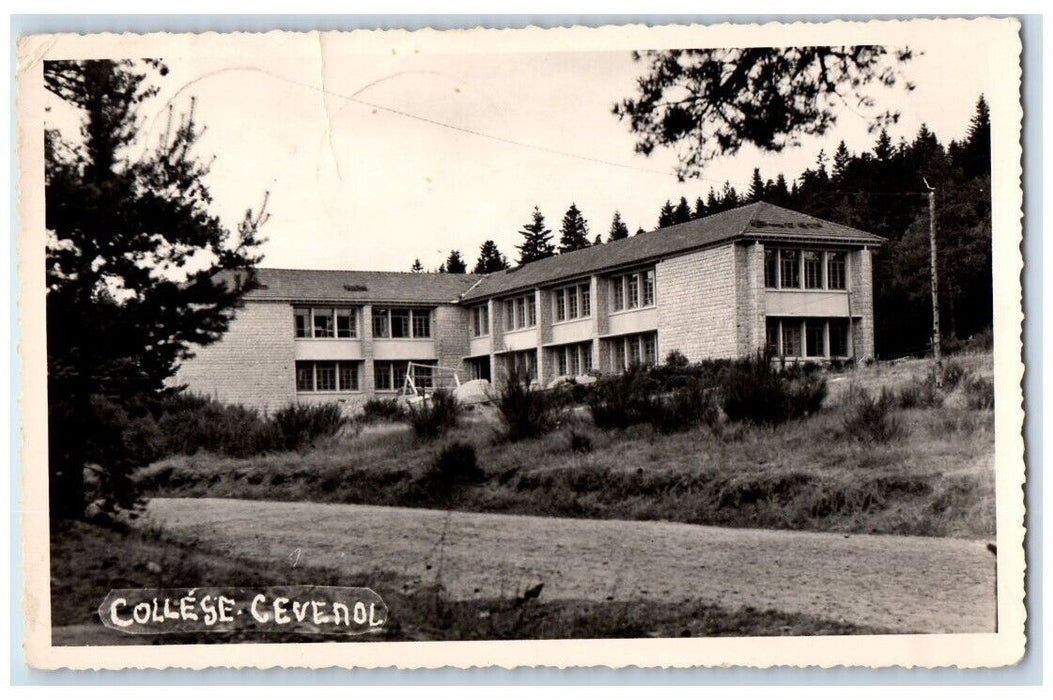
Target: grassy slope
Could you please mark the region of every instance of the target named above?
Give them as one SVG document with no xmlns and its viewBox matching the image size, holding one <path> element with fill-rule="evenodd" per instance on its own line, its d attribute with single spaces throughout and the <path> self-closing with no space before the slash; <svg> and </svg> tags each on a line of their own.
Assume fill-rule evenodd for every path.
<svg viewBox="0 0 1053 700">
<path fill-rule="evenodd" d="M 657 519 L 720 525 L 985 538 L 994 534 L 993 413 L 952 407 L 900 411 L 910 431 L 906 439 L 887 445 L 863 445 L 841 437 L 841 418 L 835 408 L 774 428 L 732 428 L 719 437 L 702 430 L 665 437 L 644 426 L 607 434 L 581 419 L 542 439 L 509 445 L 500 443 L 496 426 L 474 414 L 446 438 L 471 441 L 488 479 L 459 489 L 452 502 L 435 503 L 416 484 L 440 445 L 416 442 L 407 426 L 380 426 L 347 435 L 305 454 L 287 453 L 242 460 L 203 454 L 170 458 L 145 469 L 139 476 L 147 494 L 404 505 L 443 505 L 465 510 L 597 518 Z M 927 370 L 923 362 L 907 362 L 859 370 L 832 378 L 830 406 L 851 382 L 873 389 L 900 384 Z M 569 430 L 588 435 L 594 448 L 587 455 L 570 451 Z M 990 355 L 960 358 L 966 369 L 990 376 Z"/>
<path fill-rule="evenodd" d="M 406 592 L 393 576 L 376 572 L 350 578 L 331 570 L 299 566 L 279 569 L 245 558 L 235 558 L 145 532 L 120 533 L 80 523 L 64 523 L 52 531 L 51 584 L 53 643 L 57 645 L 334 641 L 332 637 L 280 635 L 213 634 L 135 637 L 108 630 L 98 621 L 95 612 L 111 587 L 172 587 L 201 585 L 238 586 L 299 584 L 369 586 L 380 594 L 392 612 L 383 634 L 364 637 L 339 637 L 341 641 L 585 638 L 879 634 L 888 631 L 808 616 L 746 607 L 732 610 L 696 601 L 678 603 L 561 601 L 520 604 L 513 600 L 449 601 L 442 591 L 431 587 Z"/>
</svg>

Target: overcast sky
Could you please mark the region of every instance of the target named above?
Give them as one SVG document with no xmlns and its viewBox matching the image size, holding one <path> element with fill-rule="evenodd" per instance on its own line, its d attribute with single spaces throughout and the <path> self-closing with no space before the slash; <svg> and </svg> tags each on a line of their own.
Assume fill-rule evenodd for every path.
<svg viewBox="0 0 1053 700">
<path fill-rule="evenodd" d="M 854 153 L 872 147 L 875 136 L 867 133 L 867 120 L 847 109 L 832 132 L 779 154 L 762 154 L 751 148 L 709 165 L 703 179 L 679 183 L 673 174 L 674 154 L 664 151 L 647 158 L 633 153 L 634 137 L 611 113 L 612 104 L 634 92 L 634 81 L 644 68 L 627 53 L 584 53 L 361 56 L 342 51 L 338 43 L 326 42 L 324 62 L 317 48 L 246 56 L 214 53 L 163 57 L 171 72 L 159 81 L 160 95 L 146 105 L 144 135 L 154 140 L 164 125 L 163 106 L 169 102 L 184 110 L 195 96 L 199 121 L 208 127 L 197 153 L 216 157 L 209 180 L 217 212 L 231 227 L 270 190 L 270 221 L 265 227 L 265 267 L 408 270 L 415 257 L 432 270 L 456 247 L 473 266 L 481 242 L 491 237 L 510 260 L 534 205 L 539 205 L 556 237 L 562 215 L 573 201 L 589 222 L 591 236 L 606 234 L 616 208 L 631 230 L 655 228 L 661 203 L 685 195 L 690 201 L 729 180 L 743 192 L 756 166 L 767 179 L 782 171 L 790 180 L 813 163 L 821 147 L 830 155 L 843 138 Z M 903 113 L 891 136 L 911 138 L 924 121 L 944 143 L 963 136 L 977 98 L 988 81 L 985 47 L 945 39 L 903 67 L 917 90 L 875 90 L 880 105 Z"/>
</svg>

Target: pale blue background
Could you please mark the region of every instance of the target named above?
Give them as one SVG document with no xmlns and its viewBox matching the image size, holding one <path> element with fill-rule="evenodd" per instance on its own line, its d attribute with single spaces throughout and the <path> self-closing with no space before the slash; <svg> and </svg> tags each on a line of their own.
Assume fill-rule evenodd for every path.
<svg viewBox="0 0 1053 700">
<path fill-rule="evenodd" d="M 771 669 L 624 670 L 584 669 L 561 671 L 555 669 L 395 671 L 210 670 L 206 671 L 39 672 L 26 669 L 22 652 L 21 577 L 21 526 L 18 509 L 21 475 L 18 439 L 20 424 L 17 400 L 19 394 L 18 327 L 12 322 L 11 339 L 11 544 L 11 684 L 97 685 L 124 684 L 337 684 L 702 684 L 725 685 L 847 684 L 854 685 L 889 684 L 1039 684 L 1042 679 L 1042 569 L 1040 537 L 1027 538 L 1028 654 L 1020 666 L 1000 670 L 964 670 Z M 270 16 L 122 16 L 116 15 L 70 16 L 15 15 L 11 17 L 11 144 L 16 143 L 15 102 L 15 39 L 26 34 L 50 32 L 248 31 L 377 28 L 421 28 L 559 26 L 640 23 L 652 24 L 737 22 L 741 23 L 804 19 L 793 15 L 774 15 L 452 16 Z M 1042 16 L 1021 16 L 1023 45 L 1024 165 L 1024 228 L 1025 384 L 1027 464 L 1027 532 L 1041 534 L 1042 374 L 1042 170 Z M 10 319 L 17 319 L 18 288 L 15 235 L 10 241 Z M 11 159 L 11 201 L 16 202 L 17 162 Z M 829 19 L 864 19 L 868 16 L 807 16 L 810 21 Z M 16 207 L 11 206 L 11 231 L 19 231 Z"/>
</svg>

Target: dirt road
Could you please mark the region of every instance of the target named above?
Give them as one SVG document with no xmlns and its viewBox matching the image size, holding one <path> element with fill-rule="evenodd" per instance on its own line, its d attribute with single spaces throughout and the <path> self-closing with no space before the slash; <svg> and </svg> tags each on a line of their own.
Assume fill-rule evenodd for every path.
<svg viewBox="0 0 1053 700">
<path fill-rule="evenodd" d="M 347 505 L 217 499 L 152 499 L 147 510 L 147 522 L 155 522 L 180 539 L 195 540 L 217 550 L 280 566 L 305 565 L 340 568 L 349 572 L 390 571 L 420 583 L 433 583 L 439 575 L 452 596 L 459 599 L 508 597 L 544 581 L 543 599 L 634 600 L 701 600 L 733 608 L 744 606 L 805 614 L 908 632 L 981 632 L 994 630 L 994 559 L 982 542 L 958 539 L 861 535 L 720 528 L 673 523 L 566 519 Z"/>
</svg>

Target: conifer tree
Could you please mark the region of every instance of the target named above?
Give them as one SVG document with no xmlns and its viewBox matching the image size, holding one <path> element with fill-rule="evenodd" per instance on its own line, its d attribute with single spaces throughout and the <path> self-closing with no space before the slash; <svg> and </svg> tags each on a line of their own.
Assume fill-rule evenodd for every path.
<svg viewBox="0 0 1053 700">
<path fill-rule="evenodd" d="M 673 212 L 673 223 L 678 224 L 690 221 L 692 217 L 690 205 L 688 203 L 686 197 L 682 196 Z"/>
<path fill-rule="evenodd" d="M 628 237 L 629 233 L 628 228 L 621 218 L 620 212 L 616 210 L 613 217 L 609 232 L 608 241 L 620 240 Z"/>
<path fill-rule="evenodd" d="M 658 222 L 658 227 L 661 228 L 671 225 L 675 222 L 675 212 L 674 207 L 670 200 L 667 200 L 660 210 L 660 214 Z"/>
<path fill-rule="evenodd" d="M 481 245 L 479 255 L 475 266 L 473 272 L 477 274 L 487 274 L 508 269 L 509 265 L 506 259 L 499 250 L 496 244 L 493 240 L 487 240 Z"/>
<path fill-rule="evenodd" d="M 424 269 L 422 264 L 419 258 L 416 258 L 413 263 L 411 267 L 411 272 L 418 273 L 422 273 Z"/>
<path fill-rule="evenodd" d="M 708 212 L 703 198 L 700 195 L 696 200 L 694 209 L 691 216 L 695 219 L 702 218 L 708 214 Z"/>
<path fill-rule="evenodd" d="M 535 206 L 530 223 L 523 226 L 519 233 L 523 236 L 523 242 L 515 247 L 519 252 L 519 264 L 522 265 L 556 255 L 556 251 L 552 239 L 552 231 L 546 227 L 544 217 L 539 208 Z"/>
<path fill-rule="evenodd" d="M 747 198 L 749 202 L 756 202 L 762 200 L 764 196 L 765 186 L 759 168 L 754 168 L 749 192 L 748 193 Z"/>
<path fill-rule="evenodd" d="M 568 252 L 589 247 L 588 226 L 583 216 L 574 203 L 572 203 L 565 214 L 562 221 L 559 252 Z"/>
<path fill-rule="evenodd" d="M 467 266 L 460 253 L 458 250 L 451 250 L 451 251 L 443 266 L 443 270 L 448 273 L 464 274 L 467 270 Z"/>
</svg>

